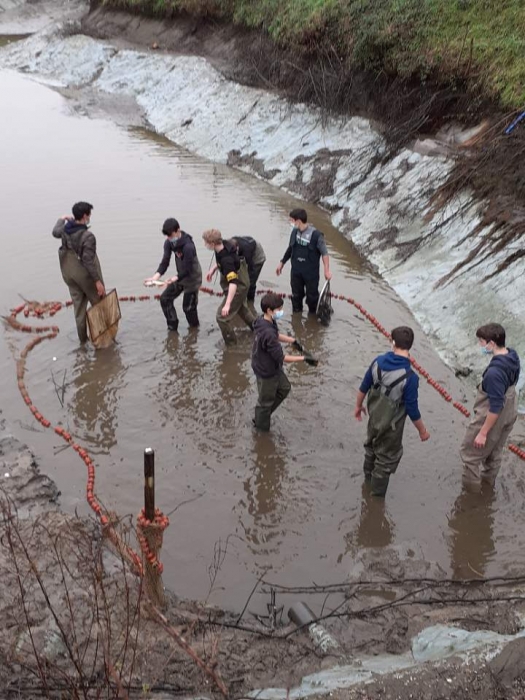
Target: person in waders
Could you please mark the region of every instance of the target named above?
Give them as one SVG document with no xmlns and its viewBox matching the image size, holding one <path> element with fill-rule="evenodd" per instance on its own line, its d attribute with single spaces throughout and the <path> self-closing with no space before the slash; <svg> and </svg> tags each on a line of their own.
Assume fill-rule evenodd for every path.
<svg viewBox="0 0 525 700">
<path fill-rule="evenodd" d="M 220 270 L 220 283 L 224 293 L 224 297 L 217 311 L 216 319 L 224 339 L 227 345 L 235 345 L 237 341 L 232 322 L 237 315 L 252 329 L 256 316 L 249 308 L 247 304 L 247 296 L 250 283 L 245 259 L 239 257 L 235 244 L 223 240 L 221 232 L 215 229 L 211 229 L 204 232 L 202 236 L 207 248 L 214 251 L 216 263 L 209 271 L 206 277 L 207 281 L 211 282 L 216 271 Z"/>
<path fill-rule="evenodd" d="M 276 270 L 277 276 L 281 275 L 283 268 L 287 261 L 291 259 L 291 276 L 292 308 L 293 312 L 302 312 L 304 296 L 310 313 L 315 315 L 319 299 L 319 271 L 320 261 L 322 257 L 325 278 L 327 281 L 333 278 L 329 268 L 329 257 L 323 234 L 307 222 L 307 212 L 303 209 L 293 209 L 289 215 L 292 229 L 288 247 Z"/>
<path fill-rule="evenodd" d="M 175 257 L 177 275 L 166 280 L 166 288 L 160 296 L 160 304 L 166 319 L 168 330 L 177 332 L 179 323 L 174 301 L 183 293 L 183 311 L 190 327 L 199 327 L 199 320 L 197 311 L 198 301 L 198 294 L 202 281 L 202 272 L 192 237 L 181 229 L 177 220 L 173 218 L 167 218 L 162 227 L 162 232 L 166 238 L 164 242 L 163 256 L 156 273 L 152 277 L 145 280 L 145 284 L 157 281 L 168 269 L 172 253 Z"/>
<path fill-rule="evenodd" d="M 358 392 L 354 416 L 359 422 L 366 413 L 363 403 L 366 396 L 369 417 L 365 445 L 365 453 L 364 470 L 365 480 L 370 482 L 372 496 L 385 497 L 390 477 L 396 470 L 403 454 L 402 438 L 407 414 L 420 434 L 421 441 L 427 441 L 430 436 L 422 420 L 418 405 L 418 378 L 411 368 L 409 352 L 414 340 L 413 330 L 408 327 L 397 327 L 391 333 L 392 351 L 377 357 L 366 372 Z"/>
<path fill-rule="evenodd" d="M 307 359 L 302 355 L 284 354 L 281 343 L 295 344 L 296 340 L 292 337 L 279 333 L 277 322 L 283 315 L 283 299 L 275 293 L 271 292 L 264 295 L 261 301 L 262 316 L 256 319 L 253 325 L 254 337 L 252 352 L 252 368 L 256 376 L 258 391 L 258 400 L 255 410 L 254 426 L 258 429 L 265 432 L 270 431 L 271 415 L 289 394 L 291 387 L 290 383 L 283 369 L 283 363 L 301 362 Z"/>
<path fill-rule="evenodd" d="M 88 340 L 87 323 L 86 315 L 88 302 L 93 306 L 106 294 L 100 264 L 96 250 L 96 238 L 89 228 L 93 205 L 86 202 L 76 202 L 72 208 L 73 216 L 65 215 L 58 220 L 52 231 L 53 238 L 61 239 L 62 244 L 59 249 L 59 261 L 63 279 L 69 289 L 73 305 L 77 332 L 80 342 L 84 343 Z"/>
<path fill-rule="evenodd" d="M 247 298 L 248 302 L 254 302 L 256 294 L 256 288 L 257 282 L 263 267 L 266 260 L 266 256 L 261 244 L 250 236 L 236 236 L 230 240 L 236 246 L 239 257 L 244 258 L 247 265 L 250 284 L 248 291 Z"/>
<path fill-rule="evenodd" d="M 463 466 L 463 484 L 467 490 L 479 492 L 483 483 L 492 487 L 500 470 L 504 446 L 517 418 L 518 398 L 516 388 L 520 373 L 520 360 L 515 350 L 506 347 L 506 332 L 500 324 L 490 323 L 477 329 L 476 334 L 481 352 L 492 357 L 479 386 L 473 410 L 474 415 L 466 430 L 460 453 Z"/>
</svg>

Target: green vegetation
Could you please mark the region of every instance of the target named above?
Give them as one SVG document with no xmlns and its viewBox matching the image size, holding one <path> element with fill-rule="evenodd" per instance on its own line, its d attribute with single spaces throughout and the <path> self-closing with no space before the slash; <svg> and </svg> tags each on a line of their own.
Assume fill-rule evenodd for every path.
<svg viewBox="0 0 525 700">
<path fill-rule="evenodd" d="M 525 0 L 390 0 L 104 0 L 109 5 L 123 7 L 159 16 L 172 16 L 179 12 L 233 22 L 245 27 L 263 29 L 280 45 L 286 45 L 305 53 L 314 54 L 318 51 L 331 51 L 347 64 L 360 69 L 425 80 L 430 77 L 446 84 L 465 79 L 472 88 L 481 88 L 484 94 L 499 101 L 503 107 L 525 107 Z"/>
</svg>

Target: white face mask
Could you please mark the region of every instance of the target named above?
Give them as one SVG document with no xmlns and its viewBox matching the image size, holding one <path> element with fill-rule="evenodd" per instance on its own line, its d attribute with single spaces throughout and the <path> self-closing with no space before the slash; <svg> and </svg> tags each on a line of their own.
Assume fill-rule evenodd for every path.
<svg viewBox="0 0 525 700">
<path fill-rule="evenodd" d="M 284 311 L 283 309 L 279 309 L 274 312 L 273 317 L 276 321 L 277 320 L 281 319 L 284 315 Z"/>
<path fill-rule="evenodd" d="M 292 231 L 295 227 L 296 229 L 296 226 L 294 222 L 290 222 L 290 228 Z"/>
</svg>

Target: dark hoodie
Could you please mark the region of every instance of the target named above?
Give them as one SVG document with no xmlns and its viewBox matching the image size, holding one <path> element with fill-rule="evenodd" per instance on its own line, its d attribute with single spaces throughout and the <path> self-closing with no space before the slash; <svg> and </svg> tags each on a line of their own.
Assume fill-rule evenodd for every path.
<svg viewBox="0 0 525 700">
<path fill-rule="evenodd" d="M 161 276 L 165 273 L 169 266 L 172 252 L 174 253 L 176 264 L 178 281 L 183 283 L 183 287 L 192 287 L 192 291 L 197 291 L 202 282 L 202 271 L 197 257 L 196 250 L 192 237 L 182 230 L 180 238 L 170 239 L 166 238 L 164 242 L 164 248 L 163 257 L 157 271 Z"/>
<path fill-rule="evenodd" d="M 67 220 L 59 219 L 54 228 L 52 234 L 55 238 L 60 238 L 62 242 L 61 250 L 68 250 L 74 252 L 79 260 L 92 278 L 94 282 L 101 281 L 96 250 L 96 239 L 93 233 L 89 231 L 88 227 L 73 220 Z"/>
<path fill-rule="evenodd" d="M 520 360 L 515 350 L 508 348 L 508 353 L 494 356 L 484 373 L 481 386 L 482 390 L 487 394 L 489 401 L 489 411 L 495 414 L 499 414 L 503 407 L 507 390 L 516 384 L 519 378 L 520 372 Z"/>
<path fill-rule="evenodd" d="M 277 325 L 274 321 L 268 321 L 263 317 L 258 317 L 253 324 L 254 337 L 252 351 L 252 368 L 256 376 L 260 378 L 266 379 L 274 377 L 278 374 L 283 365 L 284 357 L 282 346 L 278 338 L 279 333 Z"/>
</svg>

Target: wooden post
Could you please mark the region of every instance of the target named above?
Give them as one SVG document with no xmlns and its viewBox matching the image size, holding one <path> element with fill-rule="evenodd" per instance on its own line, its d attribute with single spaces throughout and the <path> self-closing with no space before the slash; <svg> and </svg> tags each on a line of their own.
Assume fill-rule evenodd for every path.
<svg viewBox="0 0 525 700">
<path fill-rule="evenodd" d="M 155 485 L 154 481 L 155 463 L 155 451 L 151 448 L 146 448 L 144 451 L 144 475 L 145 479 L 144 490 L 145 516 L 151 522 L 153 522 L 155 513 Z"/>
<path fill-rule="evenodd" d="M 159 559 L 162 542 L 162 531 L 155 522 L 155 487 L 154 470 L 155 454 L 153 448 L 146 448 L 144 451 L 144 475 L 145 479 L 144 488 L 144 511 L 146 519 L 149 523 L 142 530 L 148 544 L 149 550 Z M 145 557 L 144 561 L 145 585 L 145 590 L 146 594 L 155 605 L 160 608 L 165 608 L 165 597 L 161 574 L 159 572 L 158 568 L 154 567 Z"/>
</svg>

